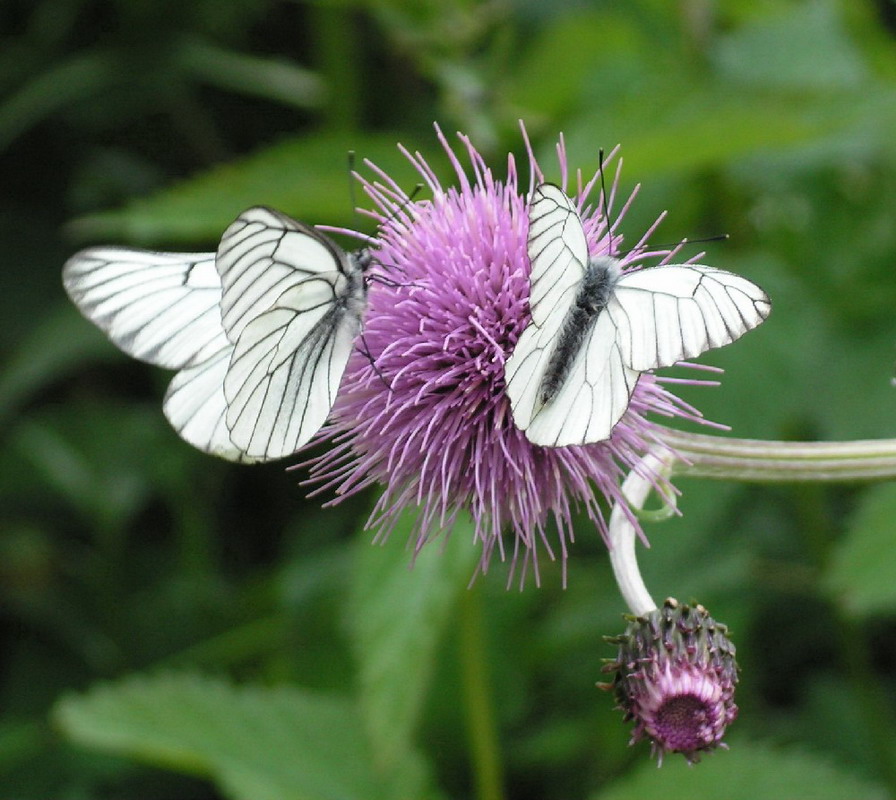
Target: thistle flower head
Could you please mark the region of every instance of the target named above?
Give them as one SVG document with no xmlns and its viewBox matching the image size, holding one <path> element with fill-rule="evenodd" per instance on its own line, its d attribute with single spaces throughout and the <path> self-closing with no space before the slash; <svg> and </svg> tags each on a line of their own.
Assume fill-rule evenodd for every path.
<svg viewBox="0 0 896 800">
<path fill-rule="evenodd" d="M 667 416 L 699 417 L 649 374 L 642 375 L 628 409 L 609 440 L 592 445 L 550 448 L 533 445 L 514 425 L 504 387 L 504 364 L 529 319 L 529 281 L 527 192 L 543 174 L 527 142 L 529 186 L 521 189 L 514 158 L 509 156 L 505 179 L 496 178 L 467 138 L 460 136 L 471 176 L 438 129 L 438 137 L 453 165 L 458 185 L 445 188 L 421 155 L 403 151 L 431 193 L 431 199 L 412 199 L 388 175 L 369 164 L 376 177 L 361 182 L 377 209 L 371 213 L 380 230 L 375 240 L 347 230 L 340 231 L 366 239 L 375 259 L 363 335 L 346 371 L 330 422 L 320 435 L 335 446 L 312 461 L 312 482 L 343 497 L 379 482 L 384 488 L 368 524 L 386 536 L 405 507 L 417 507 L 416 548 L 448 529 L 462 510 L 471 513 L 482 552 L 479 569 L 484 572 L 494 551 L 534 569 L 537 581 L 539 550 L 565 561 L 574 512 L 582 510 L 605 536 L 600 499 L 625 504 L 618 482 L 654 439 L 655 426 L 644 417 L 648 410 Z M 622 237 L 611 231 L 603 209 L 612 208 L 616 187 L 592 208 L 584 205 L 599 176 L 568 190 L 567 165 L 562 138 L 557 149 L 563 187 L 577 198 L 592 255 L 615 255 Z M 628 265 L 649 257 L 669 257 L 669 251 L 647 251 L 642 242 L 621 258 Z M 556 529 L 554 546 L 548 533 L 551 520 Z M 623 216 L 627 202 L 612 224 Z"/>
<path fill-rule="evenodd" d="M 734 647 L 728 638 L 726 627 L 714 621 L 702 606 L 682 605 L 668 598 L 662 607 L 640 617 L 633 618 L 624 634 L 611 640 L 619 646 L 617 658 L 603 669 L 607 672 L 615 672 L 613 683 L 603 687 L 615 690 L 620 709 L 625 712 L 626 720 L 635 720 L 631 744 L 644 738 L 649 739 L 660 763 L 665 753 L 681 752 L 690 764 L 698 762 L 701 754 L 723 746 L 722 739 L 728 725 L 737 717 L 737 707 L 732 700 L 738 675 Z"/>
</svg>

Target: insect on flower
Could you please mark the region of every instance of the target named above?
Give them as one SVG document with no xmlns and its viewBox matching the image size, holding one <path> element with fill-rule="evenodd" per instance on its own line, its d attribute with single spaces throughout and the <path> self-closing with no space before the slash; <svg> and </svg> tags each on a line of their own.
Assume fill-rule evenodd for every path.
<svg viewBox="0 0 896 800">
<path fill-rule="evenodd" d="M 77 307 L 125 353 L 154 365 L 177 370 L 164 399 L 164 413 L 182 438 L 199 449 L 230 460 L 246 462 L 267 461 L 291 455 L 308 442 L 324 422 L 331 409 L 366 306 L 369 250 L 345 253 L 325 235 L 272 209 L 256 206 L 242 213 L 225 231 L 216 253 L 164 253 L 112 247 L 93 247 L 75 254 L 63 268 L 63 284 Z"/>
<path fill-rule="evenodd" d="M 592 256 L 578 210 L 562 189 L 552 184 L 540 184 L 533 193 L 529 209 L 528 255 L 531 263 L 530 300 L 531 322 L 523 331 L 504 369 L 514 422 L 534 444 L 556 447 L 606 441 L 625 412 L 641 373 L 699 355 L 709 349 L 727 345 L 762 322 L 772 309 L 767 295 L 756 285 L 733 273 L 695 264 L 665 265 L 649 269 L 625 270 L 623 263 L 609 253 Z"/>
<path fill-rule="evenodd" d="M 371 215 L 378 229 L 374 270 L 401 276 L 401 281 L 372 284 L 363 328 L 368 355 L 352 355 L 329 421 L 319 436 L 333 445 L 309 462 L 316 493 L 335 492 L 333 503 L 376 484 L 383 488 L 368 523 L 380 537 L 388 535 L 405 508 L 417 508 L 415 543 L 418 550 L 442 531 L 449 531 L 460 513 L 470 513 L 482 551 L 479 570 L 485 572 L 494 553 L 521 566 L 520 579 L 531 569 L 538 581 L 539 553 L 565 563 L 575 515 L 584 514 L 603 535 L 607 533 L 600 498 L 627 508 L 620 480 L 658 440 L 658 427 L 645 414 L 701 420 L 699 412 L 680 401 L 649 371 L 626 389 L 621 414 L 598 443 L 557 447 L 538 446 L 513 422 L 514 399 L 507 387 L 508 365 L 534 315 L 548 306 L 530 303 L 530 195 L 545 178 L 529 147 L 530 186 L 522 188 L 514 158 L 508 158 L 506 178 L 498 179 L 466 136 L 459 135 L 469 166 L 464 165 L 437 128 L 437 134 L 454 170 L 453 186 L 445 186 L 421 154 L 404 153 L 420 175 L 431 196 L 411 201 L 396 181 L 370 163 L 374 178 L 359 178 L 377 208 Z M 606 213 L 579 214 L 566 196 L 567 161 L 562 139 L 558 150 L 562 188 L 541 189 L 578 239 L 576 254 L 584 266 L 590 254 L 609 253 L 609 227 Z M 626 254 L 622 271 L 648 258 L 669 259 L 671 251 L 644 246 L 653 228 Z M 583 203 L 598 181 L 597 173 L 586 185 L 579 176 L 574 195 Z M 557 276 L 570 297 L 575 295 L 573 275 Z M 653 476 L 658 490 L 669 491 L 664 478 Z M 612 207 L 615 181 L 605 209 Z M 340 234 L 368 237 L 342 228 Z M 546 281 L 543 296 L 553 297 Z M 618 223 L 629 203 L 615 216 Z"/>
<path fill-rule="evenodd" d="M 445 187 L 422 156 L 402 150 L 431 192 L 429 198 L 410 197 L 392 178 L 369 163 L 376 178 L 360 180 L 375 205 L 376 236 L 335 228 L 364 242 L 361 250 L 346 254 L 323 234 L 264 207 L 247 210 L 224 233 L 217 253 L 171 254 L 102 247 L 78 252 L 64 267 L 64 287 L 83 313 L 129 355 L 177 371 L 166 394 L 164 412 L 183 438 L 204 451 L 236 461 L 263 461 L 289 456 L 311 441 L 329 440 L 333 447 L 310 460 L 311 482 L 338 501 L 377 483 L 383 488 L 368 524 L 386 537 L 406 507 L 416 507 L 415 548 L 451 527 L 460 513 L 470 513 L 481 548 L 480 572 L 487 570 L 493 552 L 537 574 L 540 551 L 565 563 L 575 514 L 584 514 L 607 536 L 600 498 L 627 509 L 620 480 L 658 440 L 658 427 L 646 413 L 702 421 L 699 412 L 676 398 L 649 369 L 691 353 L 696 345 L 690 330 L 670 339 L 673 316 L 653 288 L 651 325 L 624 327 L 614 307 L 644 309 L 646 300 L 634 300 L 643 274 L 631 268 L 647 258 L 670 259 L 671 251 L 644 246 L 655 225 L 619 262 L 613 258 L 608 218 L 620 173 L 601 214 L 579 211 L 601 173 L 585 183 L 578 176 L 574 201 L 567 198 L 568 168 L 562 141 L 558 147 L 560 187 L 548 185 L 527 141 L 530 181 L 523 194 L 514 158 L 508 158 L 506 179 L 497 179 L 468 139 L 460 136 L 472 169 L 470 176 L 437 128 L 455 173 L 456 187 Z M 613 321 L 611 371 L 631 380 L 593 385 L 591 410 L 569 414 L 578 419 L 574 435 L 561 437 L 549 425 L 543 448 L 531 436 L 540 424 L 536 401 L 546 408 L 564 409 L 581 373 L 576 358 L 591 351 L 595 332 L 606 328 Z M 531 361 L 524 354 L 542 341 L 533 324 L 557 339 L 583 282 L 591 316 L 564 336 L 562 365 L 539 351 Z M 679 300 L 699 268 L 682 265 L 651 269 Z M 540 228 L 574 255 L 562 271 L 553 245 L 538 256 L 533 243 Z M 518 391 L 514 368 L 530 376 Z M 364 316 L 363 348 L 353 346 Z M 651 478 L 660 491 L 668 490 L 665 477 Z M 717 272 L 701 267 L 699 284 Z M 540 199 L 530 205 L 537 179 Z M 683 300 L 679 318 L 691 318 Z"/>
</svg>

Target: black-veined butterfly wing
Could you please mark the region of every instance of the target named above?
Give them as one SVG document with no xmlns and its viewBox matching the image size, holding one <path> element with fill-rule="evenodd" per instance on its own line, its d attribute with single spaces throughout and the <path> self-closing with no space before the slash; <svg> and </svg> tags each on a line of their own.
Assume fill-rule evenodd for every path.
<svg viewBox="0 0 896 800">
<path fill-rule="evenodd" d="M 218 250 L 217 267 L 223 286 L 222 323 L 235 348 L 223 386 L 227 404 L 227 425 L 233 443 L 251 458 L 266 460 L 290 455 L 306 443 L 323 424 L 330 411 L 358 331 L 366 299 L 366 287 L 361 260 L 342 251 L 323 234 L 270 209 L 259 207 L 244 212 L 225 232 Z"/>
<path fill-rule="evenodd" d="M 178 371 L 165 394 L 164 412 L 182 438 L 203 451 L 234 461 L 262 461 L 290 455 L 311 438 L 329 413 L 358 328 L 366 294 L 362 260 L 346 254 L 322 234 L 270 209 L 253 208 L 241 215 L 226 231 L 217 254 L 161 253 L 110 247 L 89 248 L 73 256 L 64 266 L 63 281 L 67 292 L 85 316 L 102 329 L 121 350 L 141 360 Z"/>
<path fill-rule="evenodd" d="M 531 430 L 532 423 L 544 409 L 540 396 L 542 381 L 561 329 L 572 306 L 586 269 L 588 257 L 587 243 L 577 210 L 572 202 L 560 188 L 551 184 L 543 184 L 535 188 L 530 199 L 527 245 L 531 268 L 529 301 L 531 321 L 523 331 L 505 367 L 506 392 L 510 400 L 515 424 L 530 437 L 542 438 Z M 547 427 L 553 431 L 557 426 L 557 422 L 552 420 Z"/>
<path fill-rule="evenodd" d="M 641 371 L 672 365 L 676 362 L 731 343 L 766 319 L 771 309 L 769 298 L 760 287 L 739 275 L 707 266 L 685 264 L 662 266 L 629 272 L 619 279 L 606 311 L 615 321 L 623 361 L 632 368 Z"/>
<path fill-rule="evenodd" d="M 162 253 L 112 247 L 92 247 L 78 253 L 68 260 L 63 269 L 63 284 L 69 296 L 84 315 L 102 330 L 124 352 L 140 360 L 171 369 L 178 369 L 198 363 L 215 354 L 227 344 L 220 318 L 221 283 L 214 264 L 214 254 Z"/>
<path fill-rule="evenodd" d="M 537 186 L 529 209 L 530 229 L 528 252 L 531 265 L 530 290 L 531 323 L 524 329 L 504 370 L 514 422 L 534 444 L 549 446 L 585 444 L 606 440 L 627 409 L 640 373 L 728 344 L 762 322 L 770 313 L 770 300 L 754 283 L 734 274 L 701 265 L 670 265 L 620 274 L 619 263 L 613 259 L 589 259 L 584 228 L 574 204 L 556 185 Z M 600 274 L 608 293 L 605 307 L 589 315 L 573 307 L 580 299 L 593 299 L 587 292 L 580 296 L 584 276 Z M 544 400 L 547 369 L 555 369 L 559 341 L 575 341 L 575 348 L 559 351 L 563 364 L 561 384 Z M 576 336 L 568 336 L 570 327 L 581 326 Z"/>
<path fill-rule="evenodd" d="M 63 286 L 81 312 L 109 336 L 110 340 L 128 355 L 155 365 L 178 371 L 168 388 L 163 406 L 166 417 L 182 438 L 199 449 L 230 460 L 246 460 L 244 455 L 231 441 L 225 423 L 226 408 L 223 391 L 223 376 L 233 348 L 224 331 L 220 314 L 221 284 L 214 262 L 214 254 L 164 253 L 113 247 L 93 247 L 80 252 L 67 261 L 63 269 Z"/>
</svg>

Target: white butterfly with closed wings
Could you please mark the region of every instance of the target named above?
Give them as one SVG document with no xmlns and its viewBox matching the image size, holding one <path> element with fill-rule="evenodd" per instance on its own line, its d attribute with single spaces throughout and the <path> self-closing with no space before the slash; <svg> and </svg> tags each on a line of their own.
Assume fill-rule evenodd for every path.
<svg viewBox="0 0 896 800">
<path fill-rule="evenodd" d="M 366 307 L 367 285 L 364 273 L 372 261 L 367 249 L 349 255 L 320 232 L 267 207 L 254 207 L 244 212 L 225 230 L 216 254 L 163 253 L 112 247 L 93 247 L 77 253 L 63 267 L 64 288 L 80 310 L 124 352 L 138 359 L 177 371 L 164 398 L 164 414 L 183 439 L 203 451 L 229 460 L 248 462 L 266 461 L 288 456 L 305 444 L 322 426 L 332 406 Z"/>
<path fill-rule="evenodd" d="M 531 264 L 530 287 L 531 322 L 523 331 L 505 367 L 506 388 L 515 425 L 535 444 L 554 447 L 586 444 L 607 440 L 626 410 L 640 374 L 727 344 L 761 323 L 771 312 L 770 300 L 762 289 L 739 275 L 697 264 L 666 265 L 623 272 L 619 260 L 609 257 L 590 257 L 585 232 L 576 206 L 560 187 L 545 183 L 535 188 L 529 204 L 528 256 Z"/>
</svg>

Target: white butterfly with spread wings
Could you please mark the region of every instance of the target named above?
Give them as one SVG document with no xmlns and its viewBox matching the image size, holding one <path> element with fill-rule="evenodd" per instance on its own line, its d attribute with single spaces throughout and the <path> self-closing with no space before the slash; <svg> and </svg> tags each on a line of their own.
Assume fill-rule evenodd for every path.
<svg viewBox="0 0 896 800">
<path fill-rule="evenodd" d="M 667 366 L 732 342 L 769 316 L 771 303 L 764 291 L 744 278 L 722 270 L 694 264 L 668 265 L 623 272 L 617 259 L 609 257 L 590 257 L 584 228 L 575 205 L 557 185 L 542 184 L 534 189 L 529 208 L 528 254 L 531 266 L 530 285 L 531 322 L 523 331 L 505 367 L 506 388 L 515 425 L 535 444 L 554 447 L 586 444 L 607 440 L 626 410 L 641 372 Z"/>
<path fill-rule="evenodd" d="M 203 451 L 232 461 L 255 462 L 277 459 L 294 453 L 320 429 L 331 409 L 366 308 L 367 284 L 364 274 L 372 260 L 367 250 L 347 254 L 323 234 L 272 209 L 256 206 L 242 213 L 226 230 L 215 254 L 162 253 L 111 247 L 93 247 L 77 253 L 63 267 L 63 284 L 77 307 L 125 353 L 158 366 L 177 370 L 164 399 L 164 414 L 183 439 Z"/>
</svg>

